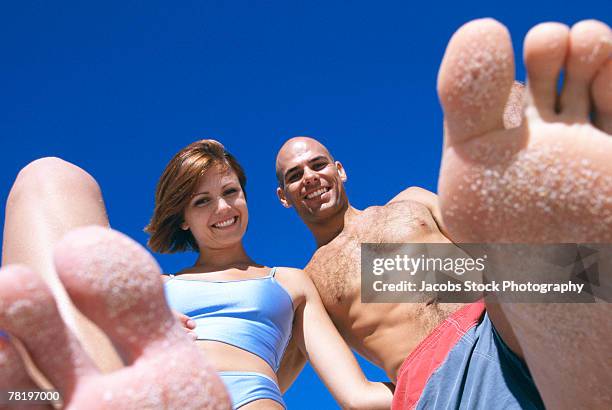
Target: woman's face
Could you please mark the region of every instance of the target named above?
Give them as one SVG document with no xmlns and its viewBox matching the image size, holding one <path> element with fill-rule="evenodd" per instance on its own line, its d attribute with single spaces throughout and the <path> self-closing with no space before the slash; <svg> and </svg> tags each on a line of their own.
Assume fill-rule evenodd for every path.
<svg viewBox="0 0 612 410">
<path fill-rule="evenodd" d="M 245 197 L 235 172 L 229 166 L 226 170 L 220 166 L 214 166 L 201 176 L 189 202 L 184 212 L 184 221 L 181 228 L 190 230 L 199 246 L 200 250 L 207 249 L 221 249 L 240 242 L 246 230 L 248 223 L 248 211 Z"/>
</svg>

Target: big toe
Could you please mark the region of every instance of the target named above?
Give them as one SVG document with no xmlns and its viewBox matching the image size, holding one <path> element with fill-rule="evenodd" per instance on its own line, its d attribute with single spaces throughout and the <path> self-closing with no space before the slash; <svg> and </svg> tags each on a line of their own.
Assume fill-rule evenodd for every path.
<svg viewBox="0 0 612 410">
<path fill-rule="evenodd" d="M 55 249 L 55 260 L 59 276 L 76 306 L 108 335 L 129 366 L 110 375 L 100 382 L 98 389 L 104 387 L 106 396 L 111 404 L 132 403 L 138 397 L 147 397 L 153 404 L 157 399 L 171 408 L 227 408 L 227 396 L 222 384 L 193 342 L 180 327 L 166 303 L 159 268 L 151 255 L 138 244 L 126 236 L 107 228 L 93 226 L 70 231 Z M 159 386 L 151 390 L 150 385 Z"/>
<path fill-rule="evenodd" d="M 445 115 L 447 143 L 451 145 L 488 132 L 504 128 L 504 109 L 514 81 L 514 58 L 509 33 L 503 25 L 492 19 L 480 19 L 465 24 L 452 37 L 446 50 L 438 75 L 438 92 Z"/>
<path fill-rule="evenodd" d="M 152 343 L 158 340 L 166 340 L 170 337 L 185 338 L 184 332 L 181 332 L 166 303 L 159 268 L 152 256 L 138 244 L 126 236 L 110 229 L 96 226 L 75 229 L 67 234 L 57 246 L 55 252 L 55 261 L 59 275 L 71 298 L 80 311 L 90 318 L 108 335 L 127 361 L 131 362 L 143 353 L 143 340 Z"/>
</svg>

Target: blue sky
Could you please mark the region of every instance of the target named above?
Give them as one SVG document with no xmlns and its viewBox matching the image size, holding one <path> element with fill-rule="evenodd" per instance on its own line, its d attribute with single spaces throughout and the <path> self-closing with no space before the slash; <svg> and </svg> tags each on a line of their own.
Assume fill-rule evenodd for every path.
<svg viewBox="0 0 612 410">
<path fill-rule="evenodd" d="M 0 212 L 4 215 L 4 204 L 15 174 L 30 161 L 41 156 L 59 156 L 88 170 L 101 184 L 112 226 L 145 244 L 147 237 L 143 230 L 152 212 L 154 187 L 164 166 L 176 151 L 198 138 L 217 138 L 239 159 L 247 172 L 250 218 L 246 247 L 256 260 L 267 265 L 305 266 L 315 243 L 294 213 L 281 207 L 275 196 L 274 157 L 283 140 L 295 135 L 310 135 L 321 139 L 347 170 L 350 202 L 358 208 L 384 203 L 407 186 L 416 185 L 435 191 L 441 150 L 442 116 L 435 91 L 436 72 L 448 39 L 461 24 L 477 17 L 492 16 L 509 26 L 517 56 L 522 54 L 522 38 L 531 26 L 542 21 L 559 21 L 569 24 L 592 16 L 611 24 L 612 10 L 609 2 L 589 0 L 565 3 L 561 8 L 557 1 L 457 2 L 451 5 L 435 2 L 379 1 L 186 1 L 176 2 L 142 1 L 130 2 L 21 1 L 3 4 L 0 20 L 2 91 L 0 101 Z M 290 409 L 335 408 L 334 401 L 308 367 L 286 396 Z M 164 271 L 172 272 L 193 263 L 194 254 L 156 256 Z M 384 378 L 383 373 L 361 360 L 370 378 Z M 517 65 L 517 77 L 524 78 L 522 64 Z"/>
</svg>

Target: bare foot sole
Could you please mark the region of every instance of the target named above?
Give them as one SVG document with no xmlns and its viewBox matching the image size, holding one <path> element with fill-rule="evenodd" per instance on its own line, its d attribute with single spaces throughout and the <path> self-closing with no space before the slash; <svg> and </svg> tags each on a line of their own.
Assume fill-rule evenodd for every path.
<svg viewBox="0 0 612 410">
<path fill-rule="evenodd" d="M 229 402 L 221 381 L 207 364 L 195 345 L 180 327 L 165 302 L 159 269 L 151 256 L 132 240 L 114 231 L 99 227 L 87 227 L 70 232 L 59 244 L 55 253 L 55 261 L 59 276 L 76 306 L 108 335 L 127 364 L 123 369 L 102 375 L 68 329 L 59 314 L 55 302 L 49 290 L 37 274 L 22 266 L 7 266 L 0 271 L 0 327 L 23 342 L 34 363 L 55 388 L 60 391 L 66 408 L 93 409 L 173 408 L 178 409 L 230 409 Z M 31 388 L 33 384 L 25 371 L 20 359 L 9 342 L 0 337 L 0 390 Z"/>
<path fill-rule="evenodd" d="M 445 115 L 445 147 L 439 181 L 439 190 L 443 219 L 454 242 L 587 243 L 612 243 L 612 33 L 606 24 L 594 20 L 579 22 L 571 28 L 557 23 L 547 23 L 536 26 L 525 36 L 524 55 L 528 75 L 524 119 L 519 127 L 506 130 L 504 126 L 504 111 L 514 79 L 514 56 L 506 27 L 489 18 L 470 22 L 458 30 L 449 43 L 438 77 L 438 91 Z M 510 304 L 501 307 L 515 334 L 547 407 L 554 408 L 611 408 L 612 365 L 608 340 L 612 335 L 610 304 L 570 305 L 528 305 Z M 563 90 L 557 94 L 557 83 L 561 70 L 564 74 Z M 510 334 L 501 329 L 503 338 Z"/>
</svg>

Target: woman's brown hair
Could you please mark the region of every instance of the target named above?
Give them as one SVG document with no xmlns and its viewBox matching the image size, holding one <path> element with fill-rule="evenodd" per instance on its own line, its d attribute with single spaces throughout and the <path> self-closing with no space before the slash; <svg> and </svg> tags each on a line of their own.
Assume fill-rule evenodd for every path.
<svg viewBox="0 0 612 410">
<path fill-rule="evenodd" d="M 246 193 L 246 176 L 243 169 L 232 154 L 226 151 L 223 145 L 217 141 L 209 139 L 205 139 L 193 143 L 182 149 L 171 159 L 161 176 L 157 185 L 155 197 L 155 207 L 150 223 L 143 229 L 150 234 L 148 245 L 153 251 L 161 253 L 171 253 L 189 250 L 199 250 L 195 239 L 190 231 L 181 229 L 184 211 L 189 202 L 201 176 L 214 165 L 232 169 L 237 176 L 242 189 Z"/>
</svg>

